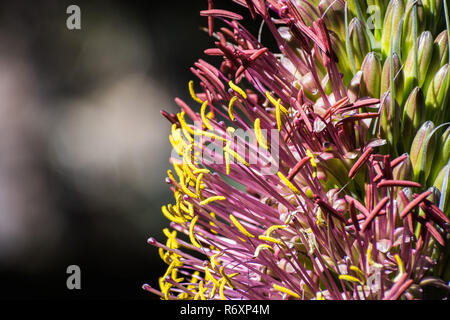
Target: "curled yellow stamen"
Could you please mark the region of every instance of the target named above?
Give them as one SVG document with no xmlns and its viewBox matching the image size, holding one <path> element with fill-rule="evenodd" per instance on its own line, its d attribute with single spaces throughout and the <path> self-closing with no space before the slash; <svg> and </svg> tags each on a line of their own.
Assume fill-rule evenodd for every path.
<svg viewBox="0 0 450 320">
<path fill-rule="evenodd" d="M 180 176 L 180 184 L 181 188 L 184 193 L 192 198 L 198 198 L 197 194 L 193 193 L 185 184 L 184 177 L 183 175 L 181 178 Z"/>
<path fill-rule="evenodd" d="M 266 91 L 266 96 L 271 103 L 275 106 L 277 105 L 277 101 L 270 95 L 269 91 Z M 279 104 L 279 107 L 281 111 L 287 114 L 288 114 L 288 111 L 283 105 Z"/>
<path fill-rule="evenodd" d="M 300 191 L 284 176 L 281 172 L 277 172 L 278 177 L 282 180 L 287 187 L 295 193 L 299 195 L 300 195 Z"/>
<path fill-rule="evenodd" d="M 247 162 L 246 162 L 244 158 L 243 158 L 238 154 L 234 150 L 230 149 L 229 145 L 227 144 L 225 148 L 223 150 L 231 155 L 239 162 L 243 164 L 248 167 L 251 165 Z"/>
<path fill-rule="evenodd" d="M 277 244 L 281 246 L 283 246 L 284 245 L 282 241 L 278 239 L 268 236 L 261 235 L 257 237 L 261 240 L 266 241 Z"/>
<path fill-rule="evenodd" d="M 369 265 L 372 265 L 381 269 L 382 265 L 373 261 L 372 256 L 372 243 L 369 243 L 367 251 L 367 258 Z"/>
<path fill-rule="evenodd" d="M 233 289 L 234 289 L 234 287 L 231 281 L 231 277 L 232 278 L 238 275 L 240 273 L 235 273 L 228 275 L 226 274 L 223 265 L 219 270 L 220 274 L 222 275 L 223 279 L 225 279 L 229 286 Z"/>
<path fill-rule="evenodd" d="M 264 235 L 269 236 L 271 236 L 271 233 L 276 230 L 279 229 L 284 229 L 288 227 L 289 226 L 283 225 L 273 225 L 267 229 L 264 234 Z"/>
<path fill-rule="evenodd" d="M 273 254 L 274 250 L 273 249 L 271 246 L 267 244 L 262 244 L 258 245 L 255 251 L 253 256 L 254 258 L 258 257 L 261 250 L 264 249 L 270 250 Z"/>
<path fill-rule="evenodd" d="M 358 275 L 362 282 L 365 282 L 366 278 L 364 272 L 360 269 L 357 267 L 352 265 L 351 267 L 350 265 L 350 270 L 351 270 L 358 274 Z"/>
<path fill-rule="evenodd" d="M 168 210 L 166 206 L 162 206 L 162 209 L 161 209 L 164 216 L 171 221 L 176 222 L 174 223 L 181 224 L 183 223 L 187 220 L 183 219 L 185 218 L 177 217 L 171 214 Z"/>
<path fill-rule="evenodd" d="M 223 252 L 218 252 L 220 253 L 217 253 L 212 256 L 211 255 L 210 261 L 211 259 L 211 265 L 214 270 L 217 265 L 221 265 L 221 262 L 217 261 L 217 258 L 221 256 L 222 254 L 223 256 Z"/>
<path fill-rule="evenodd" d="M 230 168 L 231 170 L 230 163 L 230 154 L 228 152 L 224 152 L 224 157 L 226 169 L 226 174 L 229 175 L 230 173 Z M 231 144 L 231 143 L 229 140 L 226 144 L 226 145 L 225 149 L 229 149 Z"/>
<path fill-rule="evenodd" d="M 226 282 L 226 281 L 223 277 L 220 282 L 219 291 L 220 296 L 222 300 L 226 300 L 226 298 L 224 294 L 224 289 Z"/>
<path fill-rule="evenodd" d="M 201 189 L 202 181 L 203 177 L 203 173 L 201 173 L 197 176 L 196 183 L 196 190 L 197 194 L 200 199 L 202 198 Z"/>
<path fill-rule="evenodd" d="M 219 281 L 213 277 L 210 271 L 209 270 L 208 266 L 206 266 L 205 269 L 205 280 L 211 280 L 216 286 L 220 286 Z"/>
<path fill-rule="evenodd" d="M 276 284 L 272 284 L 273 288 L 283 293 L 285 293 L 294 297 L 298 299 L 302 298 L 298 295 L 298 294 L 291 290 L 285 287 Z"/>
<path fill-rule="evenodd" d="M 260 122 L 260 118 L 256 118 L 254 123 L 255 133 L 257 141 L 264 149 L 268 150 L 268 147 L 266 139 L 265 140 L 264 136 L 261 131 Z"/>
<path fill-rule="evenodd" d="M 310 150 L 308 149 L 306 149 L 306 153 L 309 158 L 310 156 L 310 161 L 311 165 L 313 168 L 313 177 L 314 179 L 317 175 L 317 164 L 315 160 L 314 156 Z"/>
<path fill-rule="evenodd" d="M 339 279 L 348 281 L 361 284 L 362 286 L 363 284 L 363 282 L 359 279 L 353 276 L 347 275 L 339 275 Z"/>
<path fill-rule="evenodd" d="M 244 90 L 243 90 L 238 86 L 233 83 L 231 79 L 228 83 L 231 89 L 232 89 L 238 93 L 245 99 L 247 99 L 247 95 Z"/>
<path fill-rule="evenodd" d="M 233 108 L 234 102 L 238 99 L 237 96 L 233 96 L 230 100 L 228 106 L 228 113 L 231 120 L 232 121 L 234 121 L 235 120 L 233 112 Z"/>
<path fill-rule="evenodd" d="M 202 120 L 204 124 L 208 130 L 213 131 L 214 129 L 210 122 L 209 121 L 208 117 L 205 114 L 206 108 L 208 105 L 208 101 L 204 101 L 202 105 L 200 111 Z"/>
<path fill-rule="evenodd" d="M 226 197 L 222 196 L 213 196 L 211 197 L 210 197 L 200 202 L 200 205 L 206 205 L 214 201 L 226 200 Z"/>
<path fill-rule="evenodd" d="M 201 104 L 202 102 L 203 104 L 203 100 L 201 100 L 196 94 L 194 90 L 194 81 L 192 80 L 190 80 L 188 84 L 190 94 L 193 100 Z"/>
<path fill-rule="evenodd" d="M 189 237 L 191 242 L 194 246 L 198 248 L 202 248 L 200 244 L 197 241 L 194 234 L 194 227 L 198 219 L 198 216 L 195 216 L 191 221 L 189 229 Z"/>
<path fill-rule="evenodd" d="M 229 217 L 234 225 L 245 235 L 248 237 L 252 238 L 256 237 L 255 236 L 248 232 L 235 217 L 231 214 L 230 213 Z"/>
</svg>

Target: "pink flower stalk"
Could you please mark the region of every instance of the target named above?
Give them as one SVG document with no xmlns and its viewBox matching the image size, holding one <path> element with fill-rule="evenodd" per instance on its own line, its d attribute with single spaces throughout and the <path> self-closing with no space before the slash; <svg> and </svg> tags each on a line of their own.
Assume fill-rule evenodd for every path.
<svg viewBox="0 0 450 320">
<path fill-rule="evenodd" d="M 275 54 L 262 44 L 241 25 L 242 17 L 235 13 L 213 8 L 212 3 L 200 14 L 208 17 L 209 33 L 215 40 L 215 47 L 205 50 L 206 55 L 222 57 L 222 64 L 217 68 L 203 60 L 197 61 L 191 71 L 199 79 L 199 90 L 195 90 L 193 81 L 189 85 L 192 98 L 201 105 L 199 113 L 180 99 L 175 100 L 182 111 L 177 114 L 161 113 L 173 124 L 170 140 L 175 150 L 170 160 L 175 170 L 169 170 L 167 180 L 176 202 L 162 207 L 163 214 L 171 221 L 170 228 L 163 229 L 168 241 L 164 244 L 150 238 L 148 242 L 158 248 L 160 256 L 168 266 L 167 271 L 159 280 L 159 289 L 146 284 L 145 289 L 166 299 L 412 299 L 421 297 L 420 283 L 433 264 L 436 243 L 444 247 L 450 221 L 433 202 L 434 194 L 419 183 L 402 178 L 401 172 L 408 169 L 409 155 L 393 158 L 376 150 L 386 141 L 371 134 L 376 120 L 380 118 L 380 99 L 354 96 L 340 73 L 329 30 L 321 17 L 315 18 L 310 25 L 306 25 L 299 8 L 290 1 L 235 0 L 248 8 L 255 19 L 258 14 L 274 36 L 281 54 Z M 288 41 L 276 24 L 286 25 L 291 36 Z M 225 26 L 213 31 L 213 18 L 221 20 Z"/>
</svg>

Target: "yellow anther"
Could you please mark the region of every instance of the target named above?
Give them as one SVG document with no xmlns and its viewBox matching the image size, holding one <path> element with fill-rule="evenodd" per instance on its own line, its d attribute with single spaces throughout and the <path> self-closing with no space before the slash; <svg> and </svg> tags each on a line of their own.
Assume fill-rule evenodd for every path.
<svg viewBox="0 0 450 320">
<path fill-rule="evenodd" d="M 206 108 L 208 106 L 208 102 L 207 100 L 202 104 L 200 112 L 202 120 L 207 129 L 213 131 L 214 129 L 209 120 L 205 114 Z"/>
<path fill-rule="evenodd" d="M 271 246 L 267 244 L 262 244 L 258 245 L 255 251 L 253 256 L 254 258 L 258 257 L 261 250 L 264 249 L 270 250 L 273 254 L 274 250 L 273 249 Z"/>
<path fill-rule="evenodd" d="M 202 101 L 196 94 L 194 90 L 194 81 L 192 80 L 190 80 L 188 84 L 190 94 L 193 100 L 199 103 L 203 103 L 203 99 Z"/>
<path fill-rule="evenodd" d="M 222 196 L 214 196 L 210 197 L 206 199 L 201 201 L 200 204 L 201 205 L 206 205 L 212 202 L 217 201 L 226 200 L 226 197 Z"/>
<path fill-rule="evenodd" d="M 175 171 L 180 179 L 185 176 L 184 175 L 183 170 L 181 168 L 182 165 L 176 162 L 173 162 L 173 166 Z"/>
<path fill-rule="evenodd" d="M 358 274 L 358 275 L 361 280 L 361 281 L 365 283 L 366 279 L 365 275 L 363 271 L 357 267 L 353 265 L 351 267 L 350 265 L 350 270 L 351 270 Z"/>
<path fill-rule="evenodd" d="M 211 212 L 210 215 L 214 220 L 216 216 L 214 212 Z M 215 225 L 214 222 L 210 221 L 209 224 L 214 227 L 216 227 L 216 223 Z M 211 232 L 215 234 L 218 234 L 218 232 L 212 229 L 210 229 Z"/>
<path fill-rule="evenodd" d="M 254 122 L 254 125 L 255 133 L 257 141 L 264 149 L 268 150 L 268 147 L 266 139 L 265 140 L 264 136 L 261 131 L 260 122 L 260 118 L 256 118 Z"/>
<path fill-rule="evenodd" d="M 322 227 L 325 223 L 325 220 L 324 219 L 322 210 L 319 208 L 317 212 L 316 219 L 316 225 L 321 225 Z"/>
<path fill-rule="evenodd" d="M 317 175 L 317 164 L 315 160 L 314 156 L 310 150 L 308 149 L 306 149 L 306 153 L 309 158 L 310 156 L 310 161 L 311 165 L 313 168 L 313 177 L 314 179 Z"/>
<path fill-rule="evenodd" d="M 237 96 L 233 96 L 230 100 L 228 106 L 228 113 L 231 120 L 232 121 L 234 121 L 235 120 L 233 112 L 233 108 L 234 102 L 238 99 Z"/>
<path fill-rule="evenodd" d="M 161 248 L 159 248 L 158 251 L 159 255 L 162 260 L 165 260 L 165 253 L 163 249 Z"/>
<path fill-rule="evenodd" d="M 224 289 L 226 282 L 226 281 L 223 277 L 220 282 L 219 291 L 220 296 L 222 300 L 226 300 L 226 298 L 224 294 Z"/>
<path fill-rule="evenodd" d="M 382 265 L 373 261 L 372 256 L 372 247 L 373 249 L 372 243 L 369 243 L 367 251 L 367 258 L 369 265 L 372 265 L 379 268 L 383 267 Z"/>
<path fill-rule="evenodd" d="M 245 99 L 247 99 L 247 95 L 244 90 L 243 90 L 238 86 L 233 83 L 231 79 L 228 83 L 231 89 L 232 89 L 238 93 Z"/>
<path fill-rule="evenodd" d="M 298 294 L 291 290 L 285 287 L 275 284 L 272 285 L 274 289 L 292 296 L 298 299 L 302 298 L 298 295 Z"/>
<path fill-rule="evenodd" d="M 213 277 L 207 265 L 205 268 L 205 280 L 210 280 L 217 286 L 219 286 L 220 285 L 218 280 Z"/>
<path fill-rule="evenodd" d="M 202 169 L 198 168 L 197 169 L 193 171 L 193 175 L 194 174 L 196 175 L 201 173 L 206 174 L 210 173 L 211 172 L 207 169 L 203 168 Z"/>
<path fill-rule="evenodd" d="M 193 141 L 191 134 L 194 134 L 194 130 L 188 126 L 188 125 L 185 120 L 184 115 L 185 117 L 185 113 L 183 110 L 182 112 L 177 114 L 177 117 L 181 125 L 181 129 L 184 135 L 188 141 Z"/>
<path fill-rule="evenodd" d="M 316 296 L 316 300 L 326 300 L 324 296 L 323 296 L 321 292 L 317 292 Z"/>
<path fill-rule="evenodd" d="M 243 158 L 233 150 L 230 148 L 228 144 L 227 145 L 223 150 L 228 153 L 232 156 L 239 162 L 242 164 L 243 164 L 248 167 L 251 165 Z"/>
<path fill-rule="evenodd" d="M 273 225 L 267 229 L 264 234 L 264 235 L 269 236 L 271 236 L 271 233 L 276 230 L 279 229 L 284 229 L 288 227 L 287 225 Z"/>
<path fill-rule="evenodd" d="M 185 218 L 177 217 L 171 214 L 168 210 L 166 206 L 162 206 L 162 208 L 161 209 L 164 216 L 171 221 L 176 222 L 174 223 L 181 224 L 183 223 L 187 220 L 183 219 Z"/>
<path fill-rule="evenodd" d="M 399 268 L 399 272 L 402 273 L 406 272 L 405 271 L 404 265 L 403 262 L 398 254 L 396 254 L 395 257 L 396 260 Z"/>
<path fill-rule="evenodd" d="M 217 289 L 220 285 L 220 282 L 219 285 L 214 284 L 212 289 L 211 290 L 209 297 L 211 299 L 215 296 Z"/>
<path fill-rule="evenodd" d="M 192 198 L 198 198 L 197 195 L 198 194 L 193 193 L 185 184 L 183 175 L 181 178 L 180 176 L 180 184 L 181 188 L 184 193 Z"/>
<path fill-rule="evenodd" d="M 281 116 L 280 105 L 281 99 L 278 99 L 276 102 L 275 106 L 276 110 L 276 119 L 278 131 L 281 131 L 282 122 L 281 121 Z"/>
<path fill-rule="evenodd" d="M 214 254 L 210 259 L 212 268 L 215 269 L 216 266 L 221 265 L 221 262 L 217 261 L 217 258 L 223 255 L 223 252 L 221 252 Z"/>
<path fill-rule="evenodd" d="M 198 248 L 202 248 L 200 244 L 197 241 L 194 234 L 194 227 L 198 219 L 198 216 L 195 216 L 191 221 L 189 229 L 189 237 L 191 242 L 194 246 Z"/>
<path fill-rule="evenodd" d="M 362 286 L 363 284 L 363 282 L 359 279 L 353 276 L 347 275 L 339 275 L 339 279 L 348 281 L 361 284 Z"/>
<path fill-rule="evenodd" d="M 269 91 L 266 91 L 266 96 L 271 103 L 275 106 L 277 105 L 277 100 L 270 95 Z M 279 107 L 281 111 L 287 114 L 288 114 L 288 111 L 283 105 L 279 104 Z"/>
<path fill-rule="evenodd" d="M 277 172 L 278 177 L 279 177 L 290 190 L 299 195 L 300 195 L 300 191 L 284 176 L 281 172 Z"/>
<path fill-rule="evenodd" d="M 228 152 L 224 152 L 224 158 L 226 169 L 226 174 L 229 175 L 230 173 L 231 168 L 230 165 L 230 154 Z M 231 142 L 229 141 L 227 141 L 226 146 L 224 150 L 230 148 Z"/>
<path fill-rule="evenodd" d="M 240 274 L 239 273 L 235 273 L 228 275 L 226 274 L 223 265 L 219 270 L 219 271 L 222 276 L 226 281 L 231 288 L 234 289 L 234 287 L 231 281 L 231 277 L 232 278 L 236 276 Z"/>
<path fill-rule="evenodd" d="M 201 190 L 202 181 L 203 177 L 203 173 L 201 173 L 197 176 L 196 183 L 196 192 L 198 196 L 201 200 L 202 197 Z"/>
<path fill-rule="evenodd" d="M 231 214 L 230 213 L 229 217 L 234 225 L 245 235 L 248 237 L 252 238 L 256 237 L 255 236 L 248 232 L 235 217 Z"/>
<path fill-rule="evenodd" d="M 178 142 L 177 140 L 176 142 L 172 135 L 169 135 L 169 141 L 175 151 L 180 155 L 184 154 L 183 153 L 183 149 Z"/>
<path fill-rule="evenodd" d="M 227 127 L 226 131 L 229 136 L 233 136 L 234 132 L 235 132 L 235 128 L 234 128 L 230 126 L 228 127 Z"/>
<path fill-rule="evenodd" d="M 261 235 L 257 237 L 260 238 L 258 239 L 265 241 L 266 241 L 277 244 L 281 246 L 283 246 L 284 245 L 282 241 L 273 237 Z"/>
<path fill-rule="evenodd" d="M 207 289 L 208 288 L 204 288 L 203 285 L 203 281 L 200 281 L 199 284 L 199 289 L 200 299 L 202 300 L 206 300 L 206 296 L 205 298 L 204 293 Z"/>
<path fill-rule="evenodd" d="M 173 181 L 177 181 L 176 180 L 173 174 L 172 170 L 168 169 L 170 170 L 167 170 L 167 174 L 169 178 Z"/>
</svg>

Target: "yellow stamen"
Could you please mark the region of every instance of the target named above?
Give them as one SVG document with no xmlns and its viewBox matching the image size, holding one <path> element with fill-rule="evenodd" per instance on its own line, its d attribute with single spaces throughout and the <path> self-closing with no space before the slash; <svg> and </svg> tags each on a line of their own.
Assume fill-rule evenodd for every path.
<svg viewBox="0 0 450 320">
<path fill-rule="evenodd" d="M 198 196 L 201 200 L 202 197 L 201 190 L 200 186 L 201 188 L 202 183 L 203 173 L 201 173 L 197 176 L 196 183 L 196 192 Z"/>
<path fill-rule="evenodd" d="M 272 237 L 261 235 L 257 237 L 261 240 L 262 240 L 277 244 L 281 246 L 283 246 L 284 245 L 282 241 L 278 239 Z"/>
<path fill-rule="evenodd" d="M 202 105 L 200 111 L 202 120 L 207 129 L 213 131 L 214 129 L 209 120 L 206 116 L 205 114 L 206 108 L 208 105 L 208 101 L 204 101 Z"/>
<path fill-rule="evenodd" d="M 270 250 L 273 254 L 274 250 L 273 249 L 271 246 L 267 244 L 262 244 L 258 245 L 255 251 L 253 256 L 254 258 L 258 257 L 261 250 L 264 249 Z"/>
<path fill-rule="evenodd" d="M 348 281 L 361 284 L 362 286 L 363 284 L 363 282 L 359 279 L 355 277 L 348 275 L 339 275 L 339 279 Z"/>
<path fill-rule="evenodd" d="M 173 215 L 168 211 L 166 206 L 162 206 L 162 208 L 161 209 L 164 216 L 171 221 L 172 221 L 178 224 L 182 224 L 187 220 L 183 219 L 185 218 L 177 217 Z"/>
<path fill-rule="evenodd" d="M 234 289 L 234 287 L 231 281 L 231 277 L 232 278 L 238 275 L 240 273 L 235 273 L 228 275 L 226 274 L 223 265 L 219 270 L 220 274 L 222 275 L 223 279 L 225 279 L 229 286 L 233 289 Z"/>
<path fill-rule="evenodd" d="M 229 217 L 234 225 L 245 235 L 248 237 L 253 238 L 254 238 L 254 235 L 253 235 L 246 230 L 235 217 L 231 214 L 230 213 Z"/>
<path fill-rule="evenodd" d="M 211 212 L 210 215 L 214 220 L 216 216 L 214 212 Z M 210 220 L 209 224 L 214 227 L 216 227 L 215 223 L 211 221 Z M 218 234 L 218 232 L 212 229 L 210 229 L 211 232 L 215 234 Z"/>
<path fill-rule="evenodd" d="M 382 266 L 382 265 L 373 261 L 372 256 L 372 243 L 369 243 L 367 251 L 367 258 L 369 265 L 373 265 L 373 266 L 381 268 Z"/>
<path fill-rule="evenodd" d="M 219 281 L 214 278 L 209 270 L 208 266 L 206 266 L 205 269 L 205 280 L 211 280 L 216 286 L 220 286 Z"/>
<path fill-rule="evenodd" d="M 285 287 L 276 284 L 272 284 L 273 288 L 283 293 L 285 293 L 294 297 L 298 299 L 302 298 L 298 295 L 298 294 L 291 290 Z"/>
<path fill-rule="evenodd" d="M 192 173 L 196 175 L 201 173 L 206 174 L 210 173 L 211 172 L 207 169 L 203 168 L 201 169 L 197 168 L 197 169 L 193 171 L 194 172 Z"/>
<path fill-rule="evenodd" d="M 228 144 L 227 145 L 223 150 L 231 155 L 239 162 L 243 164 L 248 167 L 250 166 L 250 164 L 246 162 L 244 158 L 243 158 L 233 150 L 231 149 L 230 148 Z"/>
<path fill-rule="evenodd" d="M 276 110 L 276 119 L 278 131 L 281 131 L 281 127 L 282 123 L 281 120 L 280 103 L 281 99 L 278 99 L 276 102 L 275 106 Z"/>
<path fill-rule="evenodd" d="M 232 121 L 234 121 L 235 120 L 233 112 L 233 108 L 234 102 L 238 99 L 237 96 L 233 96 L 230 100 L 229 102 L 228 109 L 228 113 L 231 120 Z"/>
<path fill-rule="evenodd" d="M 326 300 L 324 296 L 323 296 L 321 292 L 317 292 L 316 296 L 316 300 Z"/>
<path fill-rule="evenodd" d="M 231 89 L 232 89 L 238 93 L 245 99 L 247 99 L 247 95 L 244 90 L 243 90 L 232 82 L 232 81 L 231 79 L 228 83 Z"/>
<path fill-rule="evenodd" d="M 289 226 L 283 225 L 273 225 L 267 229 L 264 234 L 264 235 L 269 236 L 271 236 L 271 233 L 276 230 L 279 229 L 284 229 L 288 227 Z"/>
<path fill-rule="evenodd" d="M 278 177 L 283 181 L 285 185 L 295 193 L 299 195 L 300 195 L 300 191 L 284 176 L 281 172 L 277 172 Z"/>
<path fill-rule="evenodd" d="M 215 295 L 218 287 L 220 287 L 220 283 L 219 285 L 214 284 L 212 290 L 211 290 L 209 298 L 212 299 Z"/>
<path fill-rule="evenodd" d="M 226 300 L 226 298 L 224 294 L 224 289 L 226 282 L 227 281 L 223 278 L 222 277 L 219 288 L 219 293 L 222 300 Z"/>
<path fill-rule="evenodd" d="M 194 90 L 194 81 L 192 80 L 190 81 L 189 81 L 188 85 L 190 94 L 193 100 L 201 104 L 202 102 L 203 104 L 203 100 L 201 100 L 196 94 Z"/>
<path fill-rule="evenodd" d="M 257 141 L 264 149 L 268 150 L 268 147 L 267 142 L 263 135 L 261 131 L 260 122 L 260 118 L 256 118 L 254 123 L 255 133 Z"/>
<path fill-rule="evenodd" d="M 193 141 L 191 134 L 194 134 L 194 130 L 190 127 L 188 126 L 184 117 L 185 117 L 185 113 L 183 110 L 182 112 L 177 114 L 177 117 L 180 123 L 182 132 L 184 134 L 188 141 Z"/>
<path fill-rule="evenodd" d="M 310 150 L 308 149 L 306 149 L 306 153 L 309 158 L 310 156 L 310 161 L 311 165 L 313 168 L 313 177 L 314 179 L 317 175 L 317 164 L 315 160 L 314 156 Z"/>
<path fill-rule="evenodd" d="M 212 256 L 211 255 L 210 261 L 211 259 L 211 265 L 214 270 L 217 265 L 221 265 L 221 262 L 217 261 L 216 259 L 222 255 L 223 255 L 223 252 L 218 252 L 220 253 L 217 253 Z"/>
<path fill-rule="evenodd" d="M 204 288 L 203 285 L 203 281 L 200 281 L 199 284 L 199 289 L 200 299 L 202 300 L 206 300 L 206 296 L 205 298 L 204 293 L 207 289 L 208 288 Z"/>
<path fill-rule="evenodd" d="M 222 196 L 214 196 L 210 197 L 200 202 L 200 205 L 206 205 L 214 201 L 217 201 L 226 200 L 226 197 Z"/>
<path fill-rule="evenodd" d="M 226 174 L 229 175 L 230 173 L 230 154 L 228 152 L 224 152 L 224 157 L 226 168 Z M 229 148 L 231 144 L 231 143 L 229 140 L 226 144 L 226 149 L 230 149 Z"/>
<path fill-rule="evenodd" d="M 364 284 L 366 280 L 366 279 L 365 275 L 363 271 L 357 267 L 352 265 L 351 267 L 350 265 L 350 270 L 351 270 L 358 274 L 359 277 Z"/>
<path fill-rule="evenodd" d="M 189 229 L 189 237 L 191 242 L 194 246 L 198 248 L 202 248 L 200 244 L 197 241 L 194 235 L 194 228 L 196 221 L 197 223 L 198 217 L 199 216 L 195 216 L 191 221 Z"/>
<path fill-rule="evenodd" d="M 198 198 L 197 194 L 193 193 L 185 184 L 184 180 L 184 176 L 180 177 L 180 185 L 183 192 L 187 195 L 193 198 Z"/>
<path fill-rule="evenodd" d="M 275 106 L 277 105 L 277 101 L 270 95 L 269 91 L 266 91 L 266 96 L 271 103 Z M 279 107 L 281 111 L 287 114 L 288 114 L 288 111 L 283 105 L 279 104 Z"/>
</svg>

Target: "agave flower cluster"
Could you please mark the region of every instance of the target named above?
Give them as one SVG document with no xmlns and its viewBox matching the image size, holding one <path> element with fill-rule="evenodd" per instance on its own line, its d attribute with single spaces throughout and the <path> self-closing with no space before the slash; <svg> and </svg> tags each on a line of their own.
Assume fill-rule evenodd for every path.
<svg viewBox="0 0 450 320">
<path fill-rule="evenodd" d="M 163 231 L 167 238 L 166 244 L 151 238 L 147 241 L 158 248 L 161 258 L 168 266 L 166 273 L 159 278 L 159 289 L 144 284 L 145 289 L 167 299 L 417 299 L 423 298 L 422 285 L 433 283 L 443 286 L 450 280 L 448 239 L 449 223 L 448 190 L 450 139 L 448 100 L 448 13 L 446 0 L 407 1 L 401 0 L 346 1 L 342 0 L 234 0 L 248 10 L 255 24 L 259 19 L 275 38 L 278 52 L 273 52 L 244 28 L 241 15 L 213 7 L 212 0 L 201 14 L 208 17 L 208 29 L 215 46 L 204 53 L 222 60 L 218 68 L 201 59 L 190 70 L 199 80 L 188 84 L 195 106 L 176 98 L 179 114 L 162 113 L 172 124 L 170 140 L 174 150 L 167 179 L 175 198 L 174 203 L 163 206 L 162 212 L 172 223 Z M 218 29 L 213 26 L 218 19 L 224 25 Z"/>
</svg>

